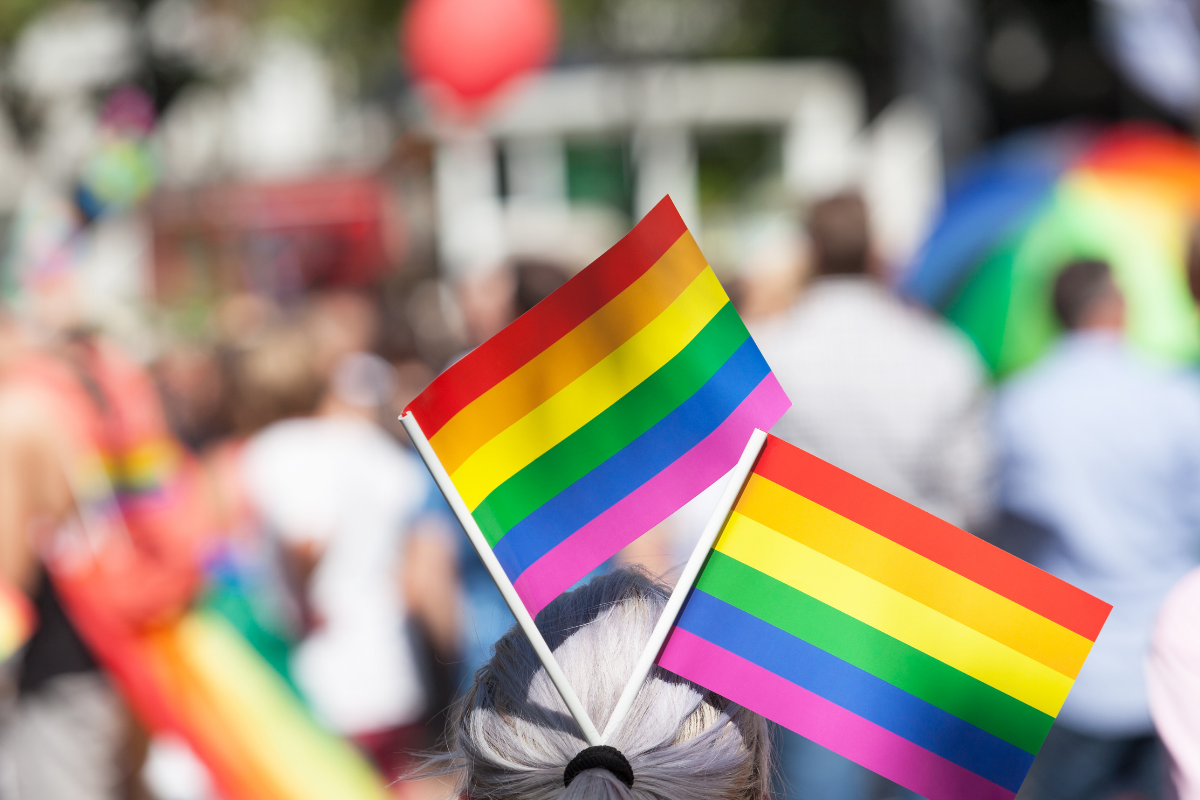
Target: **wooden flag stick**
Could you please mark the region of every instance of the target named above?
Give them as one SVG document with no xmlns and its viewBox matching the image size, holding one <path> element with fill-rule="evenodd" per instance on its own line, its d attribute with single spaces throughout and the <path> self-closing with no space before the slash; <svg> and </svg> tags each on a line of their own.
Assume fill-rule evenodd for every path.
<svg viewBox="0 0 1200 800">
<path fill-rule="evenodd" d="M 587 743 L 593 746 L 601 744 L 600 734 L 555 659 L 552 652 L 497 558 L 420 427 L 412 412 L 401 415 L 400 420 L 434 479 L 501 593 L 506 603 L 529 640 L 547 673 L 579 727 Z"/>
<path fill-rule="evenodd" d="M 728 482 L 715 510 L 694 549 L 660 616 L 625 688 L 607 723 L 601 738 L 606 744 L 625 721 L 642 686 L 649 674 L 709 553 L 723 529 L 767 439 L 767 433 L 755 428 L 742 454 L 730 475 Z"/>
</svg>

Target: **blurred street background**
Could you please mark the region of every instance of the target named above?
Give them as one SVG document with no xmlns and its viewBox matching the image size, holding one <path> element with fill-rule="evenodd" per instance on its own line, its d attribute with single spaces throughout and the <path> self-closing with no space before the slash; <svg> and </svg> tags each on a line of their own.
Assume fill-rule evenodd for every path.
<svg viewBox="0 0 1200 800">
<path fill-rule="evenodd" d="M 407 779 L 414 753 L 439 747 L 447 713 L 512 620 L 395 419 L 442 368 L 510 323 L 615 243 L 665 195 L 670 195 L 795 404 L 775 433 L 945 519 L 985 536 L 1118 606 L 1026 789 L 1030 798 L 1169 798 L 1200 765 L 1200 625 L 1184 610 L 1151 641 L 1163 600 L 1200 558 L 1200 389 L 1191 384 L 1200 348 L 1200 148 L 1200 7 L 1189 0 L 0 0 L 0 567 L 11 624 L 0 713 L 0 800 L 273 800 L 443 796 L 451 779 Z M 780 733 L 778 798 L 878 800 L 909 795 L 817 747 Z M 619 556 L 671 581 L 705 522 L 720 484 Z M 1142 669 L 1151 650 L 1186 665 L 1156 684 Z"/>
</svg>

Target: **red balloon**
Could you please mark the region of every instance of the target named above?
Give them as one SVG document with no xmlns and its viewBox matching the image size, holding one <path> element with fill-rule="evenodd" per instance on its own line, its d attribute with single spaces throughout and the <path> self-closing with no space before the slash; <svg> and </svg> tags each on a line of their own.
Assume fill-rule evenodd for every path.
<svg viewBox="0 0 1200 800">
<path fill-rule="evenodd" d="M 451 106 L 449 110 L 476 111 L 508 81 L 543 66 L 553 55 L 557 37 L 557 13 L 552 0 L 414 0 L 409 6 L 402 34 L 402 44 L 414 75 L 430 87 L 441 104 Z"/>
</svg>

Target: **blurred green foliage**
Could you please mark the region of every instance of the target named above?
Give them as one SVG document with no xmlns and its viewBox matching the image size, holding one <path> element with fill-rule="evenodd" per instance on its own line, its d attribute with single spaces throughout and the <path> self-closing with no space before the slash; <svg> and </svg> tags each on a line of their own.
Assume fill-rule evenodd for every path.
<svg viewBox="0 0 1200 800">
<path fill-rule="evenodd" d="M 633 177 L 632 160 L 628 140 L 593 137 L 569 140 L 566 147 L 568 196 L 571 201 L 602 204 L 622 211 L 629 216 L 633 214 Z"/>
<path fill-rule="evenodd" d="M 34 18 L 39 12 L 62 4 L 63 0 L 1 0 L 0 5 L 0 45 L 8 45 L 15 39 L 20 30 Z"/>
<path fill-rule="evenodd" d="M 696 139 L 699 173 L 699 193 L 702 207 L 743 199 L 746 193 L 753 190 L 765 179 L 772 175 L 777 175 L 781 169 L 782 151 L 781 135 L 778 131 L 756 130 L 731 130 L 727 131 L 700 133 Z"/>
<path fill-rule="evenodd" d="M 405 0 L 257 0 L 249 10 L 252 17 L 260 21 L 286 20 L 337 58 L 348 58 L 356 65 L 361 75 L 368 80 L 381 74 L 394 72 L 397 60 L 399 20 L 406 4 Z"/>
<path fill-rule="evenodd" d="M 732 22 L 685 54 L 691 57 L 794 57 L 817 56 L 837 57 L 861 64 L 887 49 L 887 0 L 716 0 L 715 7 L 722 8 Z M 196 0 L 213 3 L 254 23 L 285 20 L 336 57 L 350 59 L 368 80 L 385 73 L 393 74 L 404 59 L 398 48 L 399 21 L 409 0 Z M 646 0 L 558 0 L 561 22 L 560 62 L 621 61 L 632 58 L 612 32 L 612 21 L 626 5 Z M 0 0 L 0 45 L 11 43 L 20 30 L 40 12 L 70 0 Z M 674 11 L 680 19 L 693 12 L 692 0 L 649 0 Z M 143 11 L 153 0 L 132 0 L 132 6 Z"/>
</svg>

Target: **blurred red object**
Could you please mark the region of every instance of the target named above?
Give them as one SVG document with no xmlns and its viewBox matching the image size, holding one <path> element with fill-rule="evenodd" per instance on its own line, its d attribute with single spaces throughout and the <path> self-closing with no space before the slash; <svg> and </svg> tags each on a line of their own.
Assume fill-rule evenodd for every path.
<svg viewBox="0 0 1200 800">
<path fill-rule="evenodd" d="M 216 185 L 193 190 L 159 192 L 150 204 L 155 244 L 154 264 L 156 300 L 171 306 L 188 299 L 248 290 L 278 298 L 316 288 L 362 287 L 376 281 L 390 267 L 385 232 L 388 203 L 384 186 L 373 176 L 331 175 L 290 182 Z"/>
<path fill-rule="evenodd" d="M 417 79 L 429 89 L 435 102 L 443 112 L 461 115 L 476 113 L 508 81 L 541 67 L 553 56 L 557 38 L 557 12 L 552 0 L 415 0 L 407 12 L 401 34 L 401 46 Z"/>
</svg>

